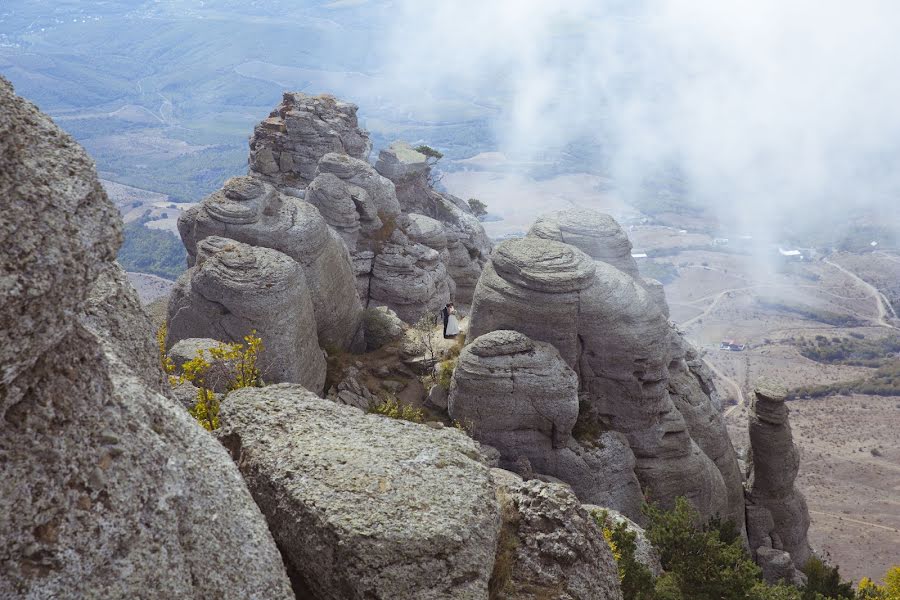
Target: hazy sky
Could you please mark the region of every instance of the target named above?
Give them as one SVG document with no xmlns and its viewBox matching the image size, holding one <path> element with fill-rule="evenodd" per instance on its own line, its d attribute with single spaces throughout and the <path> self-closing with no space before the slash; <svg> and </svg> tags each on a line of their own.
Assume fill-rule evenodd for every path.
<svg viewBox="0 0 900 600">
<path fill-rule="evenodd" d="M 900 4 L 893 0 L 715 0 L 633 0 L 618 2 L 590 0 L 457 0 L 439 3 L 396 0 L 393 22 L 377 50 L 394 93 L 412 95 L 426 105 L 431 98 L 453 93 L 497 103 L 505 108 L 497 131 L 505 152 L 527 152 L 589 137 L 599 140 L 612 160 L 611 170 L 623 188 L 663 165 L 681 168 L 692 197 L 716 204 L 724 216 L 734 211 L 749 228 L 808 213 L 842 215 L 853 207 L 879 205 L 894 225 L 898 219 L 898 161 L 900 154 Z"/>
</svg>

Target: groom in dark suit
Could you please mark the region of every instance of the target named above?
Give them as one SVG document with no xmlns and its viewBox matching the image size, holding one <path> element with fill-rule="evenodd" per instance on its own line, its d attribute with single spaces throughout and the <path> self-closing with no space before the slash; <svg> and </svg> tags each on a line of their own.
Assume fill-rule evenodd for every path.
<svg viewBox="0 0 900 600">
<path fill-rule="evenodd" d="M 447 328 L 449 317 L 449 303 L 441 310 L 441 314 L 443 322 L 443 336 L 446 340 L 447 336 Z"/>
</svg>

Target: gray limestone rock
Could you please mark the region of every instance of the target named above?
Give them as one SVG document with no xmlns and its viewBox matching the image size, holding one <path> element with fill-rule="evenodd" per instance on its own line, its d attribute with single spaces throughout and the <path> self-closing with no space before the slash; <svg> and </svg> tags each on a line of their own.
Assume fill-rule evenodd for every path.
<svg viewBox="0 0 900 600">
<path fill-rule="evenodd" d="M 288 599 L 294 597 L 279 554 L 263 518 L 225 450 L 177 404 L 155 391 L 161 381 L 150 365 L 158 358 L 148 321 L 135 302 L 135 293 L 112 262 L 120 242 L 121 223 L 83 151 L 34 107 L 14 95 L 8 83 L 0 77 L 0 190 L 8 205 L 0 229 L 8 242 L 3 249 L 0 320 L 10 354 L 0 355 L 0 424 L 0 598 L 98 597 L 125 600 L 148 594 L 167 598 L 230 599 Z"/>
<path fill-rule="evenodd" d="M 366 308 L 363 319 L 367 349 L 371 351 L 376 350 L 401 339 L 404 335 L 409 326 L 400 319 L 395 312 L 386 307 Z"/>
<path fill-rule="evenodd" d="M 358 127 L 356 105 L 338 100 L 328 95 L 313 96 L 298 92 L 285 92 L 281 104 L 270 113 L 269 117 L 256 126 L 250 142 L 250 174 L 287 188 L 304 188 L 314 177 L 319 160 L 328 153 L 343 153 L 358 159 L 366 159 L 371 149 L 371 143 L 366 132 Z"/>
<path fill-rule="evenodd" d="M 635 472 L 646 494 L 668 507 L 677 496 L 687 496 L 701 514 L 708 517 L 727 510 L 726 486 L 717 466 L 695 444 L 668 391 L 668 366 L 672 358 L 672 331 L 657 302 L 634 277 L 605 262 L 595 260 L 571 245 L 534 236 L 501 243 L 484 269 L 475 291 L 468 336 L 473 339 L 497 329 L 512 329 L 553 345 L 579 378 L 579 428 L 583 431 L 613 430 L 624 434 L 636 459 Z"/>
<path fill-rule="evenodd" d="M 427 156 L 413 149 L 408 143 L 401 141 L 394 141 L 388 148 L 382 149 L 379 153 L 375 167 L 380 174 L 395 182 L 399 180 L 403 181 L 427 177 L 431 167 L 427 164 Z"/>
<path fill-rule="evenodd" d="M 448 242 L 444 226 L 438 220 L 419 214 L 411 213 L 405 216 L 407 217 L 403 230 L 412 242 L 422 244 L 440 252 L 447 248 Z"/>
<path fill-rule="evenodd" d="M 340 349 L 361 348 L 361 307 L 356 292 L 356 279 L 348 250 L 336 232 L 330 228 L 318 210 L 309 203 L 280 193 L 269 185 L 250 177 L 237 177 L 228 180 L 221 189 L 181 215 L 178 224 L 179 232 L 187 250 L 189 265 L 194 265 L 199 241 L 210 236 L 222 236 L 254 246 L 274 249 L 289 256 L 301 265 L 312 300 L 320 346 Z"/>
<path fill-rule="evenodd" d="M 328 153 L 322 157 L 317 166 L 316 174 L 331 173 L 350 184 L 357 186 L 365 190 L 375 209 L 375 215 L 383 220 L 387 217 L 399 216 L 401 209 L 396 194 L 396 190 L 392 181 L 380 174 L 367 162 L 342 153 Z"/>
<path fill-rule="evenodd" d="M 604 213 L 582 208 L 574 208 L 548 214 L 537 219 L 528 232 L 527 236 L 567 243 L 580 249 L 593 259 L 607 263 L 634 277 L 638 277 L 637 264 L 631 255 L 632 245 L 624 231 L 612 217 Z"/>
<path fill-rule="evenodd" d="M 350 184 L 330 173 L 323 173 L 315 177 L 306 190 L 305 200 L 317 208 L 325 220 L 341 237 L 351 254 L 357 250 L 357 243 L 362 227 L 361 217 L 368 217 L 366 225 L 373 230 L 381 227 L 381 222 L 374 210 L 374 205 L 365 190 L 358 186 Z M 365 207 L 363 211 L 358 211 L 358 206 Z"/>
<path fill-rule="evenodd" d="M 448 408 L 451 418 L 470 425 L 475 438 L 496 448 L 501 452 L 500 466 L 519 471 L 517 465 L 524 459 L 533 471 L 569 484 L 583 501 L 610 505 L 638 517 L 643 498 L 634 471 L 634 457 L 623 436 L 609 432 L 583 446 L 571 436 L 579 411 L 577 375 L 561 358 L 557 350 L 548 343 L 533 341 L 517 331 L 497 330 L 478 337 L 461 352 L 451 383 Z"/>
<path fill-rule="evenodd" d="M 492 469 L 503 520 L 497 559 L 507 574 L 499 581 L 495 576 L 496 598 L 506 600 L 523 600 L 537 598 L 560 600 L 617 600 L 622 598 L 617 567 L 610 549 L 594 519 L 580 504 L 575 495 L 565 486 L 534 480 L 524 482 L 513 474 L 499 469 Z"/>
<path fill-rule="evenodd" d="M 487 466 L 482 464 L 476 443 L 453 428 L 436 429 L 371 414 L 320 399 L 298 386 L 280 385 L 259 389 L 244 389 L 228 395 L 222 406 L 221 440 L 231 450 L 268 522 L 295 577 L 304 581 L 315 597 L 323 600 L 386 599 L 397 600 L 486 599 L 488 579 L 493 561 L 499 526 L 498 508 Z"/>
<path fill-rule="evenodd" d="M 785 583 L 799 587 L 803 586 L 807 582 L 807 578 L 800 570 L 796 568 L 792 561 L 791 556 L 788 552 L 771 548 L 762 547 L 757 549 L 756 556 L 757 561 L 762 570 L 763 579 L 769 584 Z"/>
<path fill-rule="evenodd" d="M 675 336 L 677 352 L 669 366 L 669 393 L 676 407 L 684 419 L 691 437 L 705 454 L 714 462 L 721 473 L 727 494 L 727 511 L 721 516 L 732 520 L 743 533 L 745 519 L 743 477 L 737 458 L 718 406 L 710 372 L 694 348 L 679 334 Z"/>
<path fill-rule="evenodd" d="M 92 333 L 116 345 L 115 352 L 150 389 L 166 396 L 171 394 L 168 378 L 162 368 L 153 326 L 125 272 L 117 263 L 108 263 L 91 286 L 90 293 L 82 308 L 79 318 L 82 324 Z"/>
<path fill-rule="evenodd" d="M 420 244 L 404 244 L 390 243 L 384 245 L 379 253 L 375 254 L 369 288 L 369 306 L 385 306 L 391 309 L 406 323 L 414 323 L 426 312 L 438 313 L 451 299 L 451 281 L 438 252 Z"/>
<path fill-rule="evenodd" d="M 783 391 L 759 387 L 754 391 L 749 428 L 751 446 L 750 471 L 747 487 L 747 527 L 752 549 L 756 550 L 761 546 L 770 546 L 788 552 L 797 568 L 802 568 L 812 555 L 807 536 L 810 520 L 806 500 L 794 483 L 799 469 L 799 454 L 794 444 Z M 771 515 L 771 527 L 765 517 L 764 511 Z"/>
<path fill-rule="evenodd" d="M 0 238 L 6 241 L 0 250 L 0 297 L 3 301 L 0 316 L 0 386 L 6 385 L 64 337 L 80 305 L 88 295 L 90 284 L 114 257 L 122 241 L 122 228 L 117 209 L 108 200 L 95 174 L 93 162 L 71 137 L 60 130 L 33 105 L 17 97 L 9 83 L 0 76 L 0 196 L 3 200 L 3 217 L 0 221 Z"/>
<path fill-rule="evenodd" d="M 264 382 L 300 382 L 321 395 L 325 379 L 325 359 L 317 342 L 315 314 L 306 279 L 298 263 L 282 253 L 266 248 L 251 246 L 222 237 L 207 237 L 198 243 L 196 264 L 180 277 L 169 303 L 167 347 L 171 347 L 178 341 L 189 338 L 209 338 L 241 344 L 244 337 L 254 331 L 263 340 L 263 349 L 258 360 Z"/>
</svg>

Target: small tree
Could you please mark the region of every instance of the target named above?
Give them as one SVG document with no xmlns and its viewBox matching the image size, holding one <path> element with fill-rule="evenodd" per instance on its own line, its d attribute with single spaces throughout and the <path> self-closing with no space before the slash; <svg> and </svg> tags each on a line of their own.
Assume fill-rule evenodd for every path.
<svg viewBox="0 0 900 600">
<path fill-rule="evenodd" d="M 468 200 L 468 204 L 474 215 L 479 218 L 483 217 L 487 215 L 487 205 L 482 201 L 476 198 L 471 198 Z"/>
<path fill-rule="evenodd" d="M 436 347 L 434 334 L 440 323 L 438 316 L 429 311 L 424 314 L 413 326 L 414 333 L 423 353 L 423 359 L 428 363 L 433 378 L 435 375 L 435 367 Z"/>
<path fill-rule="evenodd" d="M 419 145 L 414 150 L 426 156 L 426 162 L 430 168 L 430 171 L 427 178 L 429 186 L 433 188 L 441 181 L 443 174 L 435 169 L 437 163 L 444 155 L 439 151 L 427 145 Z"/>
</svg>

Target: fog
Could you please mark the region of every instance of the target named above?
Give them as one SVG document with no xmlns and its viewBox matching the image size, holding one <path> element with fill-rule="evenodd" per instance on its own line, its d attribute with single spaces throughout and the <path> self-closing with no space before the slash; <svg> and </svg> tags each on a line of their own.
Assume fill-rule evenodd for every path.
<svg viewBox="0 0 900 600">
<path fill-rule="evenodd" d="M 682 182 L 685 200 L 714 207 L 718 215 L 735 228 L 754 234 L 811 223 L 821 226 L 876 213 L 883 225 L 897 226 L 900 144 L 900 5 L 890 0 L 863 0 L 852 4 L 835 0 L 719 0 L 569 1 L 515 0 L 457 0 L 439 3 L 397 0 L 376 51 L 381 67 L 379 94 L 398 97 L 425 114 L 436 98 L 459 97 L 497 108 L 494 128 L 501 152 L 520 159 L 545 157 L 566 148 L 584 151 L 593 170 L 610 176 L 623 195 L 638 193 L 649 177 Z"/>
</svg>

